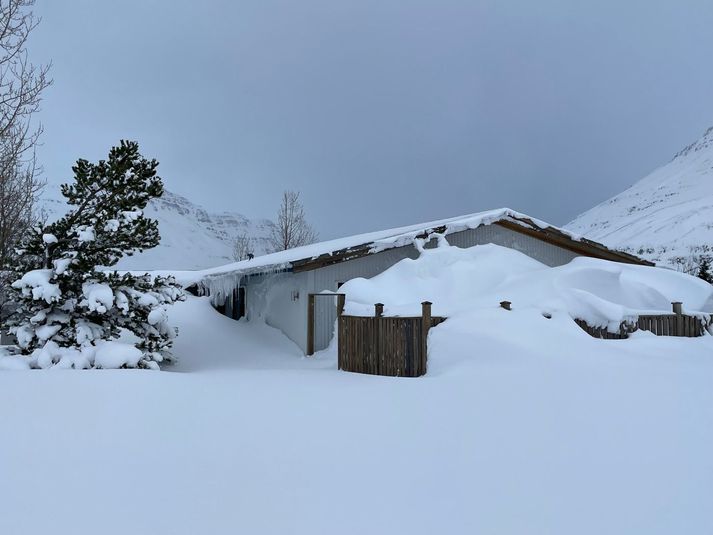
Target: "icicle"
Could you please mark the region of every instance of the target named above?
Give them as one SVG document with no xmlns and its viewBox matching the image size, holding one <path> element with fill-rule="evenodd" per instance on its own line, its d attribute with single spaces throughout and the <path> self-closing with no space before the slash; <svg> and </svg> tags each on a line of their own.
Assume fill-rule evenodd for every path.
<svg viewBox="0 0 713 535">
<path fill-rule="evenodd" d="M 234 290 L 240 286 L 244 274 L 232 272 L 220 275 L 211 276 L 203 279 L 199 284 L 200 288 L 202 294 L 210 296 L 211 303 L 215 306 L 220 306 L 224 304 L 227 298 L 231 295 Z"/>
</svg>

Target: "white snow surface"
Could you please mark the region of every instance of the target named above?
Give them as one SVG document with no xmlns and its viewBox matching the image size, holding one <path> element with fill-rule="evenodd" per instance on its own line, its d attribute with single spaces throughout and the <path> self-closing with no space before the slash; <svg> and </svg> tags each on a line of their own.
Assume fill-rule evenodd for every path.
<svg viewBox="0 0 713 535">
<path fill-rule="evenodd" d="M 92 312 L 104 313 L 113 307 L 114 303 L 114 293 L 111 287 L 104 283 L 84 283 L 82 286 L 82 291 L 84 298 L 80 304 Z"/>
<path fill-rule="evenodd" d="M 449 320 L 430 331 L 428 375 L 417 379 L 378 377 L 337 371 L 334 347 L 309 358 L 277 331 L 257 322 L 234 321 L 217 313 L 206 298 L 191 298 L 170 308 L 170 318 L 181 330 L 174 349 L 180 363 L 161 373 L 133 370 L 0 372 L 0 470 L 0 533 L 31 535 L 50 533 L 159 535 L 228 534 L 523 534 L 564 535 L 710 533 L 713 528 L 713 455 L 713 337 L 677 338 L 638 333 L 628 340 L 594 340 L 573 323 L 560 296 L 573 287 L 614 303 L 648 306 L 674 294 L 690 299 L 690 279 L 648 267 L 620 273 L 616 283 L 607 262 L 574 263 L 570 270 L 544 267 L 489 246 L 478 249 L 478 260 L 500 271 L 504 258 L 512 262 L 505 276 L 480 270 L 494 284 L 487 303 L 464 307 L 455 290 L 488 283 L 471 280 L 467 259 L 446 248 L 395 266 L 372 283 L 350 282 L 348 307 L 358 306 L 357 293 L 370 302 L 369 290 L 387 298 L 387 307 L 411 306 L 424 297 L 448 307 Z M 532 297 L 544 292 L 550 297 L 552 318 L 544 318 L 540 305 L 524 306 L 528 272 Z M 509 312 L 490 302 L 503 286 L 518 293 Z M 454 275 L 453 288 L 433 277 L 438 272 Z M 17 357 L 0 358 L 0 368 L 17 368 Z M 599 295 L 602 289 L 632 293 L 622 297 Z M 390 288 L 389 276 L 399 274 L 399 287 Z"/>
<path fill-rule="evenodd" d="M 21 290 L 26 295 L 32 295 L 33 300 L 43 300 L 49 303 L 59 300 L 61 293 L 58 285 L 51 282 L 52 270 L 46 269 L 40 269 L 27 272 L 18 280 L 12 283 L 13 287 Z"/>
<path fill-rule="evenodd" d="M 119 368 L 124 365 L 135 368 L 143 355 L 142 351 L 130 344 L 113 341 L 109 341 L 100 344 L 95 351 L 94 360 L 94 364 L 99 368 L 112 369 Z"/>
<path fill-rule="evenodd" d="M 126 366 L 134 369 L 143 356 L 142 352 L 130 343 L 119 341 L 99 341 L 94 345 L 86 344 L 79 349 L 59 347 L 57 343 L 50 340 L 45 343 L 43 347 L 37 349 L 29 356 L 14 355 L 9 353 L 9 348 L 0 346 L 0 370 L 61 369 L 71 369 L 82 370 L 94 367 L 101 369 L 116 369 Z M 54 330 L 42 339 L 46 340 L 58 330 L 60 326 L 47 326 L 40 329 Z"/>
<path fill-rule="evenodd" d="M 430 332 L 429 375 L 418 379 L 387 378 L 338 372 L 333 352 L 306 359 L 283 335 L 263 325 L 235 322 L 214 312 L 206 299 L 192 298 L 175 306 L 171 314 L 182 330 L 175 349 L 183 361 L 170 372 L 116 371 L 1 373 L 0 378 L 0 424 L 5 431 L 0 447 L 4 483 L 0 489 L 0 532 L 18 534 L 71 533 L 192 535 L 196 533 L 413 534 L 631 534 L 707 533 L 713 524 L 713 461 L 709 451 L 713 436 L 713 338 L 679 339 L 643 335 L 624 341 L 593 340 L 561 314 L 547 321 L 538 311 L 478 309 L 450 320 Z M 126 502 L 154 505 L 127 508 Z"/>
<path fill-rule="evenodd" d="M 166 190 L 162 198 L 151 201 L 144 211 L 145 216 L 159 221 L 160 245 L 155 248 L 122 259 L 117 265 L 117 269 L 142 271 L 168 269 L 187 270 L 202 269 L 227 263 L 233 259 L 232 251 L 235 238 L 243 233 L 254 238 L 255 254 L 263 254 L 267 249 L 267 242 L 272 222 L 266 219 L 251 220 L 238 213 L 230 212 L 212 213 L 181 196 Z M 62 216 L 69 208 L 61 194 L 58 185 L 50 184 L 46 189 L 41 200 L 41 204 L 51 221 Z M 122 217 L 129 219 L 139 214 L 127 211 Z M 91 239 L 94 233 L 87 231 L 83 233 L 83 239 Z M 111 221 L 107 224 L 110 228 L 116 228 L 118 221 Z"/>
<path fill-rule="evenodd" d="M 87 242 L 91 242 L 95 240 L 95 232 L 93 226 L 88 226 L 84 227 L 80 227 L 77 232 L 77 237 L 80 243 Z"/>
<path fill-rule="evenodd" d="M 510 301 L 515 309 L 529 309 L 546 314 L 564 313 L 573 318 L 583 319 L 593 326 L 602 326 L 617 331 L 621 322 L 646 313 L 672 313 L 672 302 L 682 302 L 686 313 L 713 312 L 713 286 L 695 277 L 666 269 L 626 264 L 578 256 L 566 265 L 551 268 L 515 250 L 492 244 L 466 248 L 445 245 L 422 250 L 419 258 L 402 260 L 384 272 L 370 279 L 359 278 L 348 281 L 339 290 L 346 294 L 345 314 L 374 315 L 374 303 L 384 303 L 384 315 L 409 316 L 421 314 L 421 301 L 431 301 L 433 315 L 453 317 L 477 308 L 498 308 L 500 301 Z"/>
<path fill-rule="evenodd" d="M 713 254 L 713 126 L 701 138 L 678 153 L 673 159 L 621 193 L 585 212 L 568 224 L 565 228 L 611 247 L 625 250 L 661 264 L 668 265 L 678 257 L 687 257 L 692 254 Z"/>
</svg>

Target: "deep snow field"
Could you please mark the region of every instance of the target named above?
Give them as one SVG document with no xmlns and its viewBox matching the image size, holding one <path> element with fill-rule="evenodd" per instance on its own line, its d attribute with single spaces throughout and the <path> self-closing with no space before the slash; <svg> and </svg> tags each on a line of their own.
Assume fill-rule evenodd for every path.
<svg viewBox="0 0 713 535">
<path fill-rule="evenodd" d="M 459 311 L 452 302 L 452 318 L 430 331 L 428 375 L 417 379 L 378 377 L 338 372 L 333 348 L 307 359 L 279 332 L 258 322 L 233 321 L 214 312 L 207 299 L 192 297 L 172 308 L 171 317 L 181 330 L 174 349 L 181 362 L 163 372 L 124 370 L 0 372 L 0 533 L 5 534 L 373 534 L 708 534 L 713 532 L 713 336 L 685 339 L 638 333 L 626 341 L 592 339 L 556 308 L 569 302 L 561 281 L 576 278 L 576 286 L 600 286 L 586 260 L 573 271 L 551 277 L 543 270 L 530 285 L 553 296 L 551 320 L 525 299 L 541 304 L 537 292 L 527 291 L 521 276 L 509 280 L 514 309 L 508 312 L 492 304 Z M 426 281 L 439 253 L 420 261 L 409 261 L 391 268 L 413 273 L 412 297 L 432 286 Z M 373 280 L 347 283 L 365 302 L 392 284 L 390 271 Z M 641 286 L 642 277 L 621 286 L 621 294 L 638 287 L 638 294 L 623 296 L 639 307 L 670 298 Z M 612 308 L 591 300 L 585 302 L 592 315 Z M 394 309 L 409 307 L 393 291 Z M 349 305 L 354 312 L 361 306 L 356 298 Z M 451 270 L 463 267 L 454 259 Z"/>
</svg>

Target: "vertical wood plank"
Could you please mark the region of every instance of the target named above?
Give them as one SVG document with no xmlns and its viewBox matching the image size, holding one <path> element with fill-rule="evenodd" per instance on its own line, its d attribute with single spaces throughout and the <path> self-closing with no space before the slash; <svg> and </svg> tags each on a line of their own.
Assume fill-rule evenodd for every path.
<svg viewBox="0 0 713 535">
<path fill-rule="evenodd" d="M 425 316 L 415 317 L 386 317 L 382 316 L 362 317 L 339 315 L 337 321 L 338 345 L 338 368 L 344 371 L 402 377 L 419 377 L 427 372 L 427 333 L 432 327 L 441 323 L 443 318 L 429 317 L 428 310 Z"/>
<path fill-rule="evenodd" d="M 309 294 L 308 299 L 308 314 L 307 318 L 308 322 L 307 343 L 307 355 L 310 356 L 314 354 L 314 342 L 315 320 L 315 294 Z"/>
<path fill-rule="evenodd" d="M 421 348 L 421 352 L 423 356 L 423 360 L 427 362 L 427 357 L 428 353 L 427 348 L 427 341 L 431 323 L 432 312 L 431 307 L 432 303 L 428 301 L 424 301 L 422 304 L 422 309 Z"/>
<path fill-rule="evenodd" d="M 338 361 L 338 371 L 343 369 L 342 365 L 343 361 L 343 350 L 344 346 L 342 343 L 338 343 L 337 349 Z M 337 323 L 337 332 L 338 340 L 343 340 L 343 329 L 342 318 L 338 316 Z"/>
</svg>

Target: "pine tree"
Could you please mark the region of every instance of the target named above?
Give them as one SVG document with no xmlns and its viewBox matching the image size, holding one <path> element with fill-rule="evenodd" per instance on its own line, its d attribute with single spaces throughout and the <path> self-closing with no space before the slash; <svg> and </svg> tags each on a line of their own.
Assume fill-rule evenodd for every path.
<svg viewBox="0 0 713 535">
<path fill-rule="evenodd" d="M 158 367 L 157 363 L 172 358 L 169 351 L 176 333 L 167 323 L 166 306 L 184 298 L 182 290 L 172 277 L 155 277 L 98 269 L 114 266 L 123 256 L 155 247 L 159 242 L 158 222 L 145 217 L 142 212 L 150 199 L 160 197 L 164 186 L 156 171 L 159 162 L 142 158 L 137 142 L 121 141 L 120 145 L 111 149 L 108 158 L 95 164 L 80 158 L 74 167 L 74 183 L 61 185 L 62 194 L 72 208 L 65 216 L 43 228 L 34 228 L 18 251 L 13 265 L 12 299 L 18 308 L 8 323 L 23 353 L 31 356 L 31 365 L 38 367 L 60 366 L 69 367 Z M 134 334 L 134 344 L 118 343 L 123 330 Z"/>
<path fill-rule="evenodd" d="M 711 272 L 710 259 L 705 256 L 701 258 L 699 265 L 698 272 L 697 276 L 702 279 L 709 283 L 713 284 L 713 275 Z"/>
</svg>

